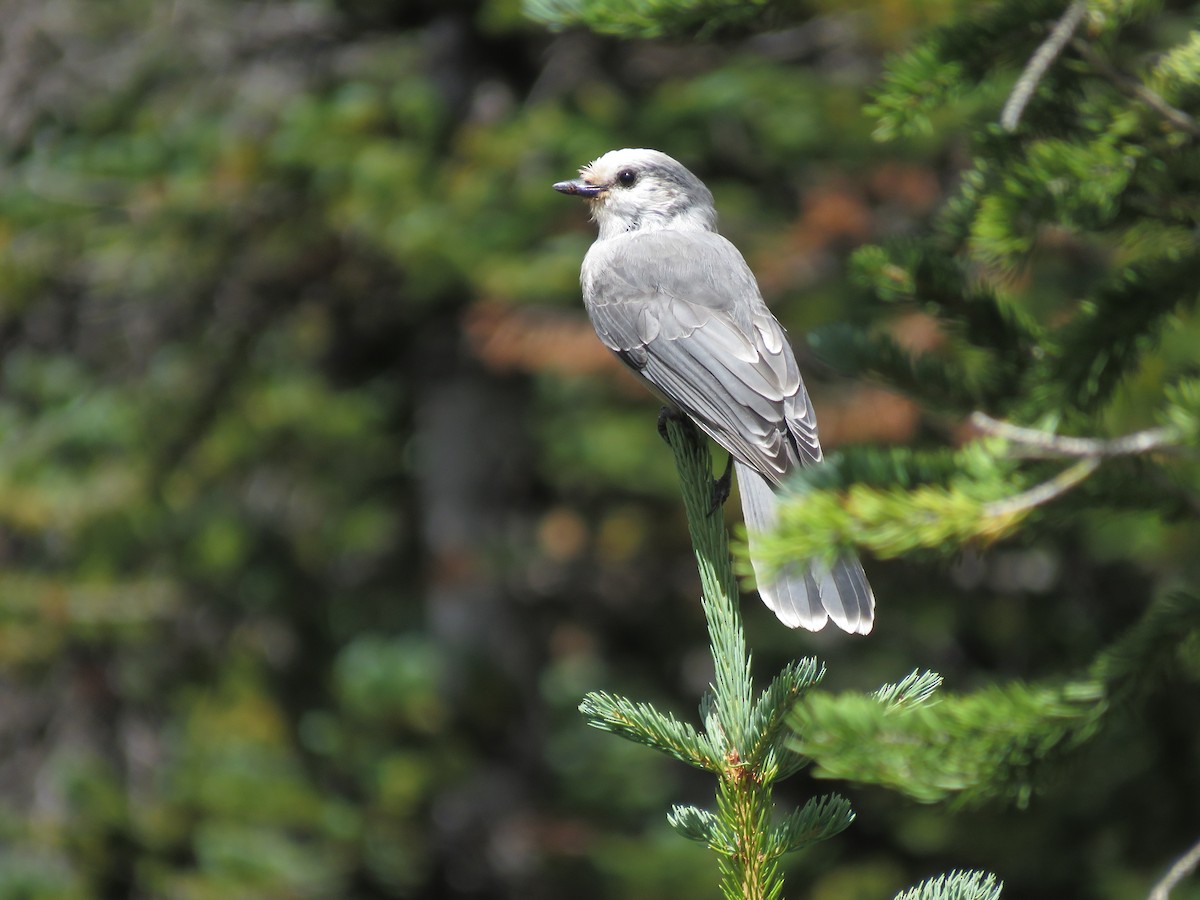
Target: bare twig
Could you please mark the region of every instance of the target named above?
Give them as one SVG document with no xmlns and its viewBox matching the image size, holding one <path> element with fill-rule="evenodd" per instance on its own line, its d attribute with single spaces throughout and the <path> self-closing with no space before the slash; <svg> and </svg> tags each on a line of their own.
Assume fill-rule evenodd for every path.
<svg viewBox="0 0 1200 900">
<path fill-rule="evenodd" d="M 1075 0 L 1064 12 L 1046 39 L 1033 54 L 1017 81 L 1001 113 L 1000 123 L 1006 131 L 1011 132 L 1015 130 L 1032 94 L 1051 65 L 1071 39 L 1085 16 L 1087 5 L 1085 0 Z"/>
<path fill-rule="evenodd" d="M 1051 479 L 1015 496 L 986 504 L 983 510 L 986 517 L 1002 517 L 1027 510 L 1048 502 L 1066 493 L 1084 480 L 1100 466 L 1100 458 L 1089 457 L 1080 460 Z"/>
<path fill-rule="evenodd" d="M 1092 68 L 1109 81 L 1120 91 L 1150 107 L 1177 128 L 1194 136 L 1200 137 L 1200 124 L 1184 111 L 1170 105 L 1156 92 L 1144 84 L 1138 79 L 1117 69 L 1087 42 L 1081 39 L 1077 39 L 1072 42 L 1072 46 Z"/>
<path fill-rule="evenodd" d="M 1154 887 L 1148 896 L 1148 900 L 1167 900 L 1171 890 L 1200 865 L 1200 842 L 1197 842 L 1170 868 L 1166 874 Z"/>
<path fill-rule="evenodd" d="M 1080 460 L 1053 478 L 1017 495 L 985 506 L 985 514 L 992 516 L 1003 516 L 1035 507 L 1065 494 L 1098 469 L 1103 460 L 1123 456 L 1130 456 L 1159 451 L 1184 451 L 1178 444 L 1180 433 L 1171 427 L 1152 428 L 1111 439 L 1090 438 L 1060 435 L 999 420 L 977 411 L 971 415 L 971 424 L 983 433 L 1003 438 L 1017 446 L 1012 457 L 1037 459 L 1074 458 Z M 1188 496 L 1186 500 L 1196 508 L 1196 499 Z"/>
<path fill-rule="evenodd" d="M 1026 455 L 1044 458 L 1069 457 L 1096 459 L 1135 455 L 1171 447 L 1180 437 L 1175 429 L 1165 427 L 1149 429 L 1110 439 L 1106 439 L 1066 436 L 1013 424 L 995 419 L 981 412 L 974 412 L 971 417 L 971 423 L 982 432 L 1000 437 L 1034 451 Z"/>
</svg>

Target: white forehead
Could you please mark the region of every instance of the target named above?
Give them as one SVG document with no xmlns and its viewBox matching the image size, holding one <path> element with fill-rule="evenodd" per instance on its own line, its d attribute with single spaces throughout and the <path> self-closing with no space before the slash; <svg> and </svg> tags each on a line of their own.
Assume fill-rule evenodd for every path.
<svg viewBox="0 0 1200 900">
<path fill-rule="evenodd" d="M 660 172 L 664 174 L 691 176 L 691 174 L 682 164 L 661 151 L 643 148 L 627 148 L 609 151 L 583 168 L 582 172 L 593 177 L 608 180 L 623 168 L 632 168 L 641 172 Z"/>
</svg>

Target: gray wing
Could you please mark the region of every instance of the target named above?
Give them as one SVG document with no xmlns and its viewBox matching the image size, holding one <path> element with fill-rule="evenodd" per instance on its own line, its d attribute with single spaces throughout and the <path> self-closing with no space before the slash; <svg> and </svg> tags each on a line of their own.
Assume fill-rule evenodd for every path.
<svg viewBox="0 0 1200 900">
<path fill-rule="evenodd" d="M 752 273 L 734 246 L 716 233 L 662 231 L 626 235 L 596 243 L 585 260 L 582 277 L 585 303 L 599 338 L 667 400 L 685 411 L 727 451 L 777 484 L 797 464 L 807 465 L 822 460 L 814 413 L 785 333 L 763 301 Z"/>
</svg>

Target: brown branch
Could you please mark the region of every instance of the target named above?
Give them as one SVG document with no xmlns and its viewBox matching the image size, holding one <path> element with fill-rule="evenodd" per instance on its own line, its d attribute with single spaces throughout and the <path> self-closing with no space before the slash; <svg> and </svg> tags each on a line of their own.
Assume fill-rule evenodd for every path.
<svg viewBox="0 0 1200 900">
<path fill-rule="evenodd" d="M 986 504 L 983 509 L 984 515 L 988 517 L 1003 517 L 1028 510 L 1051 501 L 1071 490 L 1099 468 L 1101 462 L 1095 458 L 1084 458 L 1049 480 L 1017 495 L 998 501 Z"/>
<path fill-rule="evenodd" d="M 1159 94 L 1144 84 L 1140 80 L 1117 69 L 1107 60 L 1093 49 L 1089 43 L 1081 39 L 1077 39 L 1072 42 L 1072 46 L 1090 66 L 1122 92 L 1151 108 L 1177 128 L 1194 136 L 1200 137 L 1200 125 L 1190 115 L 1166 102 Z"/>
<path fill-rule="evenodd" d="M 1200 865 L 1200 842 L 1197 842 L 1175 863 L 1162 879 L 1154 887 L 1148 896 L 1148 900 L 1167 900 L 1171 890 Z"/>
<path fill-rule="evenodd" d="M 970 419 L 972 425 L 986 434 L 997 436 L 1028 449 L 1027 455 L 1039 458 L 1070 457 L 1092 459 L 1136 455 L 1154 451 L 1175 449 L 1180 436 L 1173 428 L 1153 428 L 1110 439 L 1091 438 L 1062 435 L 1017 425 L 995 419 L 982 412 L 974 412 Z"/>
<path fill-rule="evenodd" d="M 1073 36 L 1083 19 L 1087 9 L 1086 0 L 1075 0 L 1064 12 L 1049 34 L 1030 59 L 1018 79 L 1001 113 L 1000 122 L 1005 131 L 1011 132 L 1015 130 L 1033 93 L 1049 68 Z"/>
</svg>

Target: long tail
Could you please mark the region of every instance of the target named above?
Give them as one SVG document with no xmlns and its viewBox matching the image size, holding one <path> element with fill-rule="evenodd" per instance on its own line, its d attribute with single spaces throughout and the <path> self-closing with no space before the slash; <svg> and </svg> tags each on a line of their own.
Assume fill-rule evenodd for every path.
<svg viewBox="0 0 1200 900">
<path fill-rule="evenodd" d="M 864 634 L 870 633 L 874 618 L 875 599 L 859 560 L 853 556 L 842 556 L 831 567 L 818 560 L 806 560 L 787 564 L 771 573 L 755 554 L 756 535 L 770 529 L 776 521 L 779 501 L 770 483 L 756 471 L 740 462 L 736 462 L 736 471 L 749 538 L 750 557 L 756 575 L 760 597 L 785 625 L 815 631 L 821 630 L 829 619 L 846 632 Z"/>
</svg>

